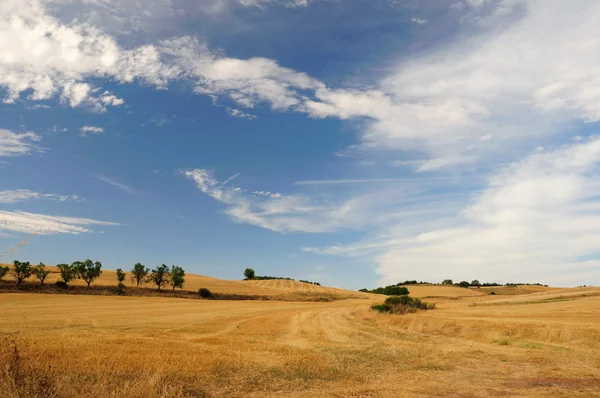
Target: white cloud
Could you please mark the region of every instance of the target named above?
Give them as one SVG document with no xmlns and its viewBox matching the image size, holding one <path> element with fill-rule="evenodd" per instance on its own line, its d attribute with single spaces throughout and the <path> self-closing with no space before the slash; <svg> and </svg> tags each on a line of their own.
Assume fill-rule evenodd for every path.
<svg viewBox="0 0 600 398">
<path fill-rule="evenodd" d="M 83 136 L 84 136 L 88 133 L 97 134 L 103 133 L 105 128 L 93 126 L 84 126 L 79 130 L 81 131 Z"/>
<path fill-rule="evenodd" d="M 597 272 L 600 261 L 580 259 L 600 255 L 600 241 L 598 237 L 597 226 L 600 221 L 600 179 L 597 174 L 600 169 L 600 139 L 596 139 L 543 153 L 536 153 L 503 169 L 490 177 L 486 188 L 472 196 L 471 203 L 453 216 L 445 218 L 426 216 L 418 219 L 420 226 L 415 223 L 388 225 L 378 238 L 352 244 L 334 246 L 323 249 L 305 248 L 308 252 L 336 255 L 370 255 L 378 264 L 377 271 L 383 278 L 382 283 L 395 282 L 410 274 L 412 278 L 428 280 L 442 278 L 517 281 L 539 281 L 550 283 L 560 280 L 559 274 L 565 270 L 578 267 Z M 572 277 L 571 283 L 585 283 L 583 276 L 579 279 Z"/>
<path fill-rule="evenodd" d="M 0 157 L 22 156 L 29 154 L 33 151 L 40 150 L 34 143 L 41 141 L 41 137 L 31 132 L 19 133 L 15 133 L 9 130 L 4 129 L 0 129 Z"/>
<path fill-rule="evenodd" d="M 70 217 L 53 216 L 23 212 L 0 211 L 0 231 L 7 231 L 32 234 L 30 233 L 35 233 L 43 235 L 64 234 L 78 234 L 92 231 L 88 226 L 119 226 L 120 224 L 112 222 L 107 222 L 84 218 Z"/>
<path fill-rule="evenodd" d="M 226 109 L 227 113 L 236 118 L 240 118 L 249 120 L 253 120 L 257 118 L 255 115 L 243 112 L 238 109 L 227 107 Z"/>
<path fill-rule="evenodd" d="M 105 183 L 118 188 L 122 190 L 131 195 L 134 195 L 138 193 L 135 189 L 127 185 L 106 176 L 98 173 L 94 174 L 91 174 L 91 176 Z"/>
<path fill-rule="evenodd" d="M 262 190 L 249 191 L 229 184 L 225 186 L 215 178 L 214 172 L 205 169 L 183 170 L 185 176 L 195 181 L 198 188 L 206 195 L 226 205 L 225 213 L 238 222 L 245 223 L 280 232 L 304 232 L 321 233 L 352 229 L 357 230 L 387 225 L 391 222 L 402 222 L 417 217 L 425 212 L 429 213 L 439 211 L 440 205 L 437 198 L 415 197 L 431 188 L 436 181 L 418 180 L 408 180 L 391 184 L 374 191 L 359 193 L 351 191 L 350 195 L 331 195 L 324 192 L 316 196 L 309 196 L 301 194 L 284 194 Z M 427 200 L 433 208 L 425 210 L 416 208 L 422 200 Z M 454 207 L 446 201 L 444 211 L 451 211 Z M 445 179 L 446 183 L 452 184 L 452 179 Z"/>
<path fill-rule="evenodd" d="M 0 203 L 14 203 L 26 201 L 31 199 L 40 200 L 49 200 L 62 202 L 69 201 L 76 201 L 81 199 L 76 195 L 68 195 L 50 194 L 46 194 L 29 190 L 23 189 L 16 189 L 18 190 L 6 191 L 0 191 Z"/>
<path fill-rule="evenodd" d="M 334 206 L 308 197 L 289 195 L 284 196 L 280 194 L 267 191 L 255 191 L 248 193 L 242 188 L 225 185 L 217 180 L 212 171 L 204 169 L 182 170 L 183 175 L 195 181 L 198 188 L 206 195 L 226 205 L 225 213 L 238 222 L 259 226 L 263 228 L 279 232 L 328 232 L 349 226 L 335 214 Z"/>
<path fill-rule="evenodd" d="M 424 25 L 428 23 L 428 21 L 427 19 L 419 18 L 413 17 L 415 18 L 411 18 L 411 22 L 421 25 Z"/>
</svg>

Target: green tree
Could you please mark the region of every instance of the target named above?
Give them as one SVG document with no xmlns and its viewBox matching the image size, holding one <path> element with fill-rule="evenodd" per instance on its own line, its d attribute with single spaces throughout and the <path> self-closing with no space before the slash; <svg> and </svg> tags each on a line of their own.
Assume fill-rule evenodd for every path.
<svg viewBox="0 0 600 398">
<path fill-rule="evenodd" d="M 255 277 L 255 272 L 254 270 L 250 268 L 246 268 L 244 272 L 244 276 L 245 276 L 247 280 L 253 280 Z"/>
<path fill-rule="evenodd" d="M 185 281 L 185 272 L 183 268 L 178 266 L 173 265 L 171 268 L 169 277 L 173 288 L 172 290 L 174 291 L 176 287 L 181 288 L 183 288 L 183 285 Z"/>
<path fill-rule="evenodd" d="M 447 285 L 452 285 L 453 283 L 454 282 L 450 279 L 447 279 L 443 281 L 442 284 Z"/>
<path fill-rule="evenodd" d="M 461 281 L 459 284 L 460 287 L 467 288 L 470 286 L 469 282 L 465 281 Z"/>
<path fill-rule="evenodd" d="M 84 280 L 87 284 L 88 289 L 91 283 L 102 274 L 102 265 L 99 261 L 93 262 L 89 259 L 82 262 L 78 261 L 72 264 L 75 269 L 76 269 L 78 277 Z"/>
<path fill-rule="evenodd" d="M 40 262 L 37 266 L 33 267 L 32 272 L 33 275 L 40 281 L 40 285 L 43 285 L 45 280 L 50 273 L 50 270 L 46 269 L 46 267 L 44 263 Z"/>
<path fill-rule="evenodd" d="M 68 286 L 68 283 L 73 280 L 77 277 L 77 270 L 73 265 L 65 264 L 58 264 L 57 267 L 59 268 L 59 272 L 60 276 L 64 283 Z"/>
<path fill-rule="evenodd" d="M 0 266 L 0 280 L 6 275 L 7 275 L 9 271 L 9 267 L 7 266 Z"/>
<path fill-rule="evenodd" d="M 147 281 L 152 283 L 156 285 L 158 290 L 160 290 L 162 286 L 166 285 L 170 282 L 169 279 L 170 272 L 169 267 L 163 264 L 153 269 L 152 269 L 148 277 Z"/>
<path fill-rule="evenodd" d="M 481 286 L 481 283 L 477 280 L 473 280 L 470 285 L 473 286 Z"/>
<path fill-rule="evenodd" d="M 124 280 L 126 276 L 126 274 L 122 269 L 118 268 L 116 271 L 116 276 L 119 283 L 122 283 Z"/>
<path fill-rule="evenodd" d="M 131 271 L 132 276 L 131 279 L 132 281 L 136 281 L 136 286 L 138 286 L 139 288 L 140 283 L 144 281 L 148 275 L 149 271 L 149 269 L 142 264 L 141 263 L 136 263 Z"/>
<path fill-rule="evenodd" d="M 13 272 L 17 281 L 17 286 L 21 286 L 20 285 L 24 279 L 26 279 L 30 277 L 32 273 L 32 268 L 29 262 L 22 262 L 15 260 L 13 264 L 14 267 Z"/>
</svg>

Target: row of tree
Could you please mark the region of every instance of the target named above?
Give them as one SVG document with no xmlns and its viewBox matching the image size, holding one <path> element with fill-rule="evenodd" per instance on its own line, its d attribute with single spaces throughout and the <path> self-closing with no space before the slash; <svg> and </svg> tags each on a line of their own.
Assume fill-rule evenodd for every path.
<svg viewBox="0 0 600 398">
<path fill-rule="evenodd" d="M 453 283 L 452 279 L 447 279 L 442 282 L 442 284 L 447 285 L 453 285 L 462 287 L 466 288 L 473 287 L 490 287 L 507 286 L 530 285 L 543 286 L 547 286 L 540 283 L 507 283 L 503 285 L 498 283 L 481 283 L 477 280 L 474 280 L 469 283 L 468 281 L 462 281 L 458 283 Z"/>
<path fill-rule="evenodd" d="M 258 276 L 256 275 L 254 270 L 250 268 L 246 268 L 244 272 L 244 280 L 285 280 L 296 281 L 292 278 L 286 277 L 262 276 Z M 315 282 L 304 280 L 299 280 L 299 282 L 301 282 L 309 284 L 317 285 L 321 286 L 319 282 Z"/>
<path fill-rule="evenodd" d="M 166 286 L 171 285 L 173 290 L 176 288 L 182 288 L 185 281 L 185 272 L 182 267 L 174 265 L 169 268 L 167 265 L 163 264 L 153 269 L 147 267 L 140 263 L 136 263 L 130 272 L 132 282 L 136 282 L 136 287 L 144 282 L 151 283 L 157 286 L 158 290 Z M 101 262 L 88 259 L 84 261 L 76 261 L 71 264 L 57 264 L 58 272 L 61 280 L 57 282 L 65 287 L 73 280 L 78 279 L 85 281 L 89 289 L 92 282 L 102 274 L 102 266 Z M 12 271 L 8 266 L 0 266 L 0 280 L 11 271 L 15 278 L 17 286 L 21 285 L 23 281 L 33 276 L 40 281 L 40 285 L 44 285 L 44 282 L 51 271 L 42 262 L 36 266 L 31 265 L 30 262 L 22 262 L 14 260 Z M 124 288 L 122 284 L 128 274 L 120 268 L 116 270 L 116 275 L 119 287 Z"/>
</svg>

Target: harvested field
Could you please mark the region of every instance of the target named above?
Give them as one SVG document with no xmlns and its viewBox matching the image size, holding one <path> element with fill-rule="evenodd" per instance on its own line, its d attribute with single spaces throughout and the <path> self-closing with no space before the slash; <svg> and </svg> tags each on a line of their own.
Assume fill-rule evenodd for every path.
<svg viewBox="0 0 600 398">
<path fill-rule="evenodd" d="M 28 396 L 35 391 L 50 391 L 57 397 L 83 396 L 94 397 L 368 397 L 427 396 L 481 397 L 485 396 L 538 397 L 600 397 L 600 288 L 588 288 L 582 293 L 581 289 L 560 289 L 556 296 L 571 294 L 570 300 L 512 305 L 511 301 L 530 300 L 532 296 L 482 296 L 434 299 L 439 309 L 400 316 L 379 314 L 369 309 L 372 300 L 342 300 L 324 303 L 262 301 L 221 301 L 185 300 L 173 298 L 7 294 L 0 295 L 0 332 L 3 340 L 0 358 L 4 372 L 0 382 L 0 390 L 8 397 Z"/>
</svg>

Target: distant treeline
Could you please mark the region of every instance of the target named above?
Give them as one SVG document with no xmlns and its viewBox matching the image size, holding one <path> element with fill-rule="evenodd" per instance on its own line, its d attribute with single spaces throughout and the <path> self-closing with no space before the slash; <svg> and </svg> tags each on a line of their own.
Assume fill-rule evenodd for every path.
<svg viewBox="0 0 600 398">
<path fill-rule="evenodd" d="M 397 286 L 410 285 L 427 284 L 432 284 L 429 282 L 420 281 L 412 280 L 406 280 L 408 281 L 401 282 L 395 285 Z"/>
<path fill-rule="evenodd" d="M 362 292 L 378 294 L 389 295 L 408 295 L 410 291 L 406 288 L 401 286 L 393 285 L 389 285 L 391 286 L 381 287 L 371 290 L 365 289 L 361 289 L 358 291 Z"/>
<path fill-rule="evenodd" d="M 295 279 L 287 277 L 264 276 L 258 276 L 256 275 L 254 270 L 250 268 L 246 268 L 244 272 L 244 276 L 245 276 L 244 280 L 284 280 L 295 281 Z M 315 282 L 304 280 L 299 280 L 299 282 L 321 286 L 319 282 Z"/>
<path fill-rule="evenodd" d="M 508 283 L 504 284 L 494 283 L 480 283 L 477 279 L 470 282 L 466 281 L 463 281 L 455 283 L 451 279 L 447 279 L 441 282 L 441 285 L 449 285 L 466 288 L 473 287 L 501 287 L 499 286 L 515 287 L 519 285 L 538 286 L 543 286 L 547 287 L 549 285 L 544 285 L 540 283 Z M 409 294 L 407 293 L 398 293 L 399 290 L 393 289 L 407 285 L 419 285 L 423 284 L 428 285 L 436 285 L 434 283 L 412 280 L 407 280 L 396 284 L 384 287 L 380 287 L 370 290 L 365 288 L 358 290 L 361 292 L 390 295 L 398 295 Z"/>
<path fill-rule="evenodd" d="M 284 277 L 266 276 L 255 276 L 251 279 L 254 280 L 288 280 L 293 281 L 294 279 L 288 277 Z"/>
</svg>

